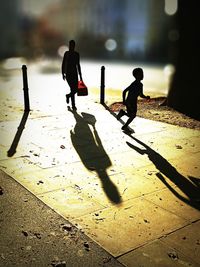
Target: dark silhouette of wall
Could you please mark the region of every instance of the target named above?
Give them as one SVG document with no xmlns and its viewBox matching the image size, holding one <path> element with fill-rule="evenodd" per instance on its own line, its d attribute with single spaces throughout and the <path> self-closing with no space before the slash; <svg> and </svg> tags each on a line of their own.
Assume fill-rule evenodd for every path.
<svg viewBox="0 0 200 267">
<path fill-rule="evenodd" d="M 200 56 L 199 49 L 199 43 L 197 39 L 199 38 L 199 32 L 198 28 L 199 22 L 199 12 L 198 1 L 194 1 L 180 0 L 178 3 L 178 11 L 176 17 L 177 25 L 179 33 L 179 40 L 177 41 L 176 50 L 177 56 L 175 65 L 176 71 L 172 80 L 168 95 L 168 105 L 174 108 L 179 111 L 197 119 L 200 119 L 199 102 L 200 96 L 199 83 L 198 79 L 199 75 L 199 60 Z"/>
</svg>

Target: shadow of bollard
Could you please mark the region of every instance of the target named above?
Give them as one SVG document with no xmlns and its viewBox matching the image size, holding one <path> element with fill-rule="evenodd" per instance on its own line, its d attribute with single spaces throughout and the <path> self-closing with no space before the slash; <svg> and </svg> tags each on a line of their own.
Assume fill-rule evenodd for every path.
<svg viewBox="0 0 200 267">
<path fill-rule="evenodd" d="M 7 152 L 7 156 L 10 157 L 11 157 L 16 153 L 16 149 L 18 145 L 20 138 L 25 127 L 26 122 L 30 111 L 30 106 L 28 88 L 27 70 L 27 69 L 26 65 L 22 65 L 23 86 L 24 96 L 24 113 L 21 120 L 20 125 L 19 123 L 18 129 L 16 133 L 10 148 Z"/>
<path fill-rule="evenodd" d="M 18 127 L 18 129 L 12 143 L 10 148 L 7 152 L 7 156 L 10 157 L 11 157 L 16 153 L 16 149 L 18 145 L 20 138 L 25 127 L 26 122 L 29 114 L 29 111 L 25 111 L 22 118 L 20 123 Z"/>
</svg>

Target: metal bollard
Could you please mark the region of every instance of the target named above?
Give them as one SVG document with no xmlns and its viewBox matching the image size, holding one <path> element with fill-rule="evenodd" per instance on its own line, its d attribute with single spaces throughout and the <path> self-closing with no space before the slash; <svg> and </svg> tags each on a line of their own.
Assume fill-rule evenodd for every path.
<svg viewBox="0 0 200 267">
<path fill-rule="evenodd" d="M 28 90 L 28 86 L 27 73 L 27 69 L 26 65 L 22 65 L 22 69 L 23 81 L 24 99 L 24 111 L 30 111 L 29 95 Z"/>
<path fill-rule="evenodd" d="M 105 98 L 105 68 L 103 65 L 101 68 L 101 78 L 100 93 L 100 103 L 103 104 L 104 104 Z"/>
</svg>

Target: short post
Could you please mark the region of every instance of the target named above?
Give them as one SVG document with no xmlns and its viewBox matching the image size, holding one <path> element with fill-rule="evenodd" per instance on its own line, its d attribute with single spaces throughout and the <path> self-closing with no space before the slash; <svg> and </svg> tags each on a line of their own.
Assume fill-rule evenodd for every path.
<svg viewBox="0 0 200 267">
<path fill-rule="evenodd" d="M 100 103 L 103 104 L 104 104 L 105 98 L 105 68 L 103 65 L 101 68 L 101 78 L 100 93 Z"/>
<path fill-rule="evenodd" d="M 24 98 L 24 111 L 30 111 L 29 95 L 28 90 L 28 86 L 27 73 L 27 69 L 26 65 L 24 65 L 22 66 L 23 82 Z"/>
</svg>

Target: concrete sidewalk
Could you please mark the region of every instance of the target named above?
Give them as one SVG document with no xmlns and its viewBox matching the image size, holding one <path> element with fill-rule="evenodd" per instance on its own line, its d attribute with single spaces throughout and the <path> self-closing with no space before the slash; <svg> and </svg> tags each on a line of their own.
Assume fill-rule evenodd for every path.
<svg viewBox="0 0 200 267">
<path fill-rule="evenodd" d="M 0 253 L 0 266 L 3 267 L 53 267 L 76 267 L 83 266 L 92 267 L 96 266 L 113 267 L 122 267 L 122 265 L 101 247 L 84 234 L 82 230 L 72 225 L 64 218 L 51 209 L 12 178 L 7 175 L 0 170 Z"/>
<path fill-rule="evenodd" d="M 56 91 L 51 88 L 44 88 L 40 91 L 35 84 L 34 90 L 30 94 L 32 112 L 23 114 L 22 100 L 12 87 L 1 91 L 0 146 L 0 169 L 7 173 L 46 204 L 77 227 L 82 230 L 99 245 L 126 266 L 200 266 L 200 211 L 199 191 L 200 171 L 200 136 L 199 131 L 188 129 L 148 120 L 137 117 L 131 125 L 135 132 L 130 136 L 121 131 L 122 124 L 92 96 L 82 97 L 77 98 L 77 112 L 72 111 L 65 103 L 63 91 Z"/>
</svg>

